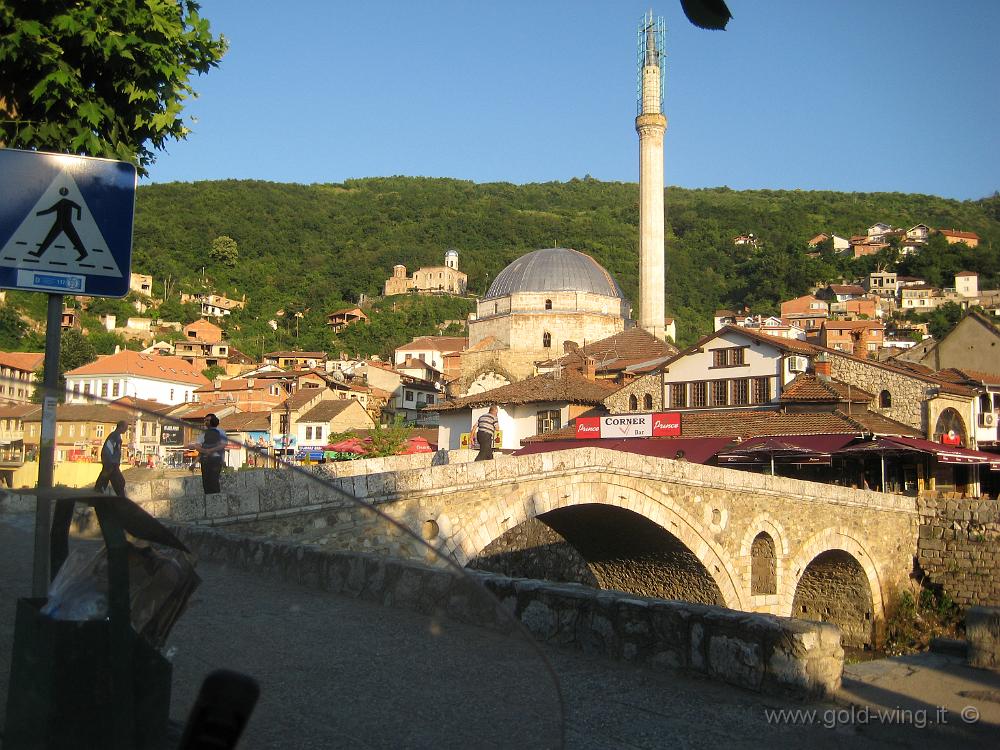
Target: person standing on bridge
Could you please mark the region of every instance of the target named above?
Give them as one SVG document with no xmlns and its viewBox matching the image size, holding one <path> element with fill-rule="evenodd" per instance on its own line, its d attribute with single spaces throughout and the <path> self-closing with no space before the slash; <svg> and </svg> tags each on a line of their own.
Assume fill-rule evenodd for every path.
<svg viewBox="0 0 1000 750">
<path fill-rule="evenodd" d="M 110 481 L 117 497 L 126 497 L 125 479 L 120 469 L 120 465 L 122 457 L 123 437 L 128 428 L 128 421 L 121 420 L 117 422 L 116 427 L 104 441 L 101 452 L 101 458 L 102 468 L 95 483 L 94 490 L 99 493 L 104 493 Z"/>
<path fill-rule="evenodd" d="M 199 454 L 204 494 L 221 493 L 220 477 L 224 462 L 224 456 L 228 439 L 226 433 L 219 427 L 220 421 L 215 414 L 207 414 L 204 421 L 205 430 L 200 439 L 188 446 L 197 450 Z"/>
<path fill-rule="evenodd" d="M 498 424 L 497 414 L 498 410 L 497 406 L 493 405 L 488 412 L 480 416 L 477 422 L 476 431 L 476 439 L 479 446 L 479 452 L 475 461 L 489 460 L 493 459 L 493 454 L 494 440 Z"/>
</svg>

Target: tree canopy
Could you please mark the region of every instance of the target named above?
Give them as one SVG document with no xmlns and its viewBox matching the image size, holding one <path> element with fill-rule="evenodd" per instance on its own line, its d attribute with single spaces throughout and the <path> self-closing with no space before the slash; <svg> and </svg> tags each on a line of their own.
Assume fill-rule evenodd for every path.
<svg viewBox="0 0 1000 750">
<path fill-rule="evenodd" d="M 214 37 L 195 0 L 146 0 L 139 2 L 115 0 L 7 0 L 0 9 L 0 121 L 0 145 L 112 158 L 135 163 L 141 174 L 155 159 L 154 150 L 162 149 L 169 140 L 184 139 L 189 131 L 182 117 L 183 101 L 195 95 L 190 76 L 206 72 L 218 64 L 228 47 L 224 36 Z"/>
</svg>

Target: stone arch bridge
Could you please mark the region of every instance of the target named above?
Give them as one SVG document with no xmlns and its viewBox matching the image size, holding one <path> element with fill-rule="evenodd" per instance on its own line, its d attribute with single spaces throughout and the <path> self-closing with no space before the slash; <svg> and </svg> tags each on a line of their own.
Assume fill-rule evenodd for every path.
<svg viewBox="0 0 1000 750">
<path fill-rule="evenodd" d="M 342 549 L 374 552 L 429 561 L 436 555 L 367 507 L 373 507 L 425 539 L 430 546 L 461 565 L 538 578 L 573 581 L 645 595 L 715 604 L 740 610 L 834 622 L 842 628 L 845 645 L 866 645 L 880 639 L 879 625 L 895 589 L 906 584 L 917 549 L 918 517 L 914 498 L 871 492 L 589 447 L 472 463 L 458 463 L 337 478 L 323 491 L 293 472 L 269 472 L 263 483 L 238 474 L 233 480 L 259 484 L 259 506 L 254 513 L 215 513 L 214 523 L 234 522 L 243 530 Z M 360 505 L 345 502 L 344 493 L 362 501 Z M 246 497 L 236 486 L 223 490 Z"/>
</svg>

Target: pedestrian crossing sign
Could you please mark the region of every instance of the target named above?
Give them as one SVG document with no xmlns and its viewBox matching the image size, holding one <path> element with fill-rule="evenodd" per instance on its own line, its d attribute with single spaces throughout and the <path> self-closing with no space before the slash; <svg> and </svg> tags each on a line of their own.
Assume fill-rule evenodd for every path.
<svg viewBox="0 0 1000 750">
<path fill-rule="evenodd" d="M 101 297 L 123 297 L 129 292 L 131 251 L 136 183 L 136 170 L 132 163 L 60 154 L 0 149 L 0 288 L 7 288 Z"/>
</svg>

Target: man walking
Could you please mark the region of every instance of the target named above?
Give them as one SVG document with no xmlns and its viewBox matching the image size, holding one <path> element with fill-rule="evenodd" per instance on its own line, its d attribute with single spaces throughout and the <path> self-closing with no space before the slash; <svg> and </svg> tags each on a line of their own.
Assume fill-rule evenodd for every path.
<svg viewBox="0 0 1000 750">
<path fill-rule="evenodd" d="M 479 446 L 479 453 L 474 461 L 491 460 L 493 457 L 493 449 L 494 439 L 498 423 L 497 415 L 498 411 L 497 406 L 493 405 L 488 412 L 480 416 L 477 422 L 476 433 L 476 439 Z"/>
<path fill-rule="evenodd" d="M 220 484 L 220 477 L 224 462 L 224 455 L 228 439 L 226 433 L 219 427 L 220 421 L 215 414 L 207 414 L 204 421 L 205 431 L 199 440 L 191 446 L 199 451 L 204 494 L 220 493 L 221 489 Z"/>
<path fill-rule="evenodd" d="M 128 428 L 128 423 L 123 420 L 117 422 L 116 427 L 106 438 L 102 447 L 101 454 L 102 468 L 94 487 L 95 491 L 103 494 L 109 482 L 112 486 L 116 495 L 120 497 L 126 497 L 125 481 L 120 468 L 122 454 L 123 436 Z"/>
</svg>

